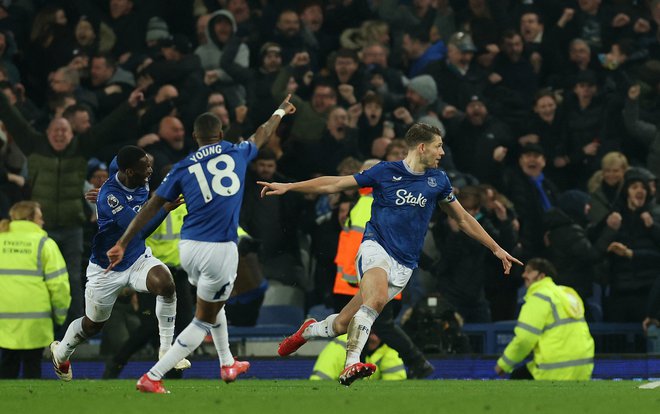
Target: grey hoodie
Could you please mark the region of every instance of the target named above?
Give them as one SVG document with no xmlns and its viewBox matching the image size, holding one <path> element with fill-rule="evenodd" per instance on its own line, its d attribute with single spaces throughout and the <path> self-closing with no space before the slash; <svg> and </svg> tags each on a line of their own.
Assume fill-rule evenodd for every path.
<svg viewBox="0 0 660 414">
<path fill-rule="evenodd" d="M 209 70 L 220 69 L 220 62 L 222 55 L 224 46 L 219 43 L 213 29 L 217 17 L 222 15 L 230 20 L 232 24 L 234 33 L 237 31 L 237 25 L 234 17 L 232 13 L 226 10 L 220 10 L 213 13 L 207 24 L 206 31 L 207 43 L 198 47 L 194 53 L 200 57 L 202 66 L 205 71 Z M 246 68 L 249 66 L 249 48 L 242 42 L 233 63 L 235 63 Z M 225 81 L 232 81 L 233 79 L 223 71 L 221 71 L 220 80 Z"/>
</svg>

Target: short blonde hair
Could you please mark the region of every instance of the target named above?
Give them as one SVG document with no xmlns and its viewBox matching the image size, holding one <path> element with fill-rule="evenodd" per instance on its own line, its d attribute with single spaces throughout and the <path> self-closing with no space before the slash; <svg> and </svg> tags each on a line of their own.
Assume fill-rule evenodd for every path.
<svg viewBox="0 0 660 414">
<path fill-rule="evenodd" d="M 610 168 L 620 166 L 626 171 L 629 167 L 629 163 L 626 156 L 622 153 L 617 151 L 613 151 L 604 155 L 601 161 L 601 167 L 602 169 L 606 168 Z"/>
</svg>

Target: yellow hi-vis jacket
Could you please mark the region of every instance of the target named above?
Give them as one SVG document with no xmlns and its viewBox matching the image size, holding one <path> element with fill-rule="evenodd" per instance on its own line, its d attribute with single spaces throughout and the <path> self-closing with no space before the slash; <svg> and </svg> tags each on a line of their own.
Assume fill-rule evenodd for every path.
<svg viewBox="0 0 660 414">
<path fill-rule="evenodd" d="M 346 358 L 346 347 L 347 335 L 345 334 L 334 339 L 326 345 L 319 355 L 313 368 L 310 380 L 338 380 L 341 373 L 343 371 Z M 369 378 L 377 380 L 403 380 L 407 378 L 404 363 L 395 350 L 382 343 L 380 347 L 372 354 L 366 357 L 366 362 L 371 363 L 377 366 L 377 371 Z"/>
<path fill-rule="evenodd" d="M 570 287 L 556 285 L 549 276 L 530 285 L 525 297 L 525 303 L 522 308 L 514 331 L 515 336 L 497 363 L 505 372 L 511 372 L 514 366 L 525 358 L 533 350 L 535 358 L 526 365 L 529 371 L 536 380 L 590 380 L 593 369 L 594 342 L 584 318 L 584 305 L 578 294 Z"/>
<path fill-rule="evenodd" d="M 146 245 L 151 248 L 153 256 L 159 259 L 168 266 L 173 267 L 180 267 L 181 263 L 180 261 L 179 248 L 178 244 L 180 240 L 180 234 L 184 219 L 187 214 L 186 204 L 183 204 L 176 209 L 171 211 L 163 221 L 145 241 Z"/>
<path fill-rule="evenodd" d="M 19 350 L 35 349 L 47 346 L 54 340 L 53 321 L 60 325 L 64 322 L 71 301 L 69 280 L 65 262 L 57 245 L 38 225 L 30 221 L 16 220 L 9 223 L 9 231 L 0 233 L 0 348 Z"/>
</svg>

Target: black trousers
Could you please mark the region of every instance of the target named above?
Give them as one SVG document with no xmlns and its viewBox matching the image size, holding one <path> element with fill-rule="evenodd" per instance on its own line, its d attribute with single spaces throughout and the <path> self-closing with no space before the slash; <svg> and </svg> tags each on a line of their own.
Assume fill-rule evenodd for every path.
<svg viewBox="0 0 660 414">
<path fill-rule="evenodd" d="M 400 301 L 393 300 L 387 303 L 372 326 L 372 330 L 380 337 L 382 341 L 390 347 L 396 350 L 406 366 L 409 367 L 422 363 L 425 359 L 423 354 L 401 327 L 395 323 L 394 319 L 401 306 Z M 334 295 L 335 311 L 338 312 L 352 299 L 352 296 L 344 295 Z"/>
<path fill-rule="evenodd" d="M 532 380 L 534 379 L 527 367 L 526 365 L 523 365 L 513 370 L 510 376 L 510 379 L 515 380 Z"/>
<path fill-rule="evenodd" d="M 37 379 L 41 378 L 41 364 L 43 348 L 24 350 L 13 350 L 0 348 L 1 357 L 0 358 L 0 378 L 5 379 L 15 379 L 19 377 L 21 362 L 23 366 L 23 379 Z"/>
</svg>

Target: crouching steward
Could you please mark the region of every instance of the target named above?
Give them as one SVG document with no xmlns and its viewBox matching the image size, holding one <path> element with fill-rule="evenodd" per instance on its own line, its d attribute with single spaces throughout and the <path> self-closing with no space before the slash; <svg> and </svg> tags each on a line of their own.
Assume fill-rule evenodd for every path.
<svg viewBox="0 0 660 414">
<path fill-rule="evenodd" d="M 367 363 L 371 363 L 377 366 L 377 370 L 371 375 L 370 380 L 405 380 L 407 377 L 405 367 L 403 361 L 395 350 L 389 347 L 372 331 L 369 337 L 361 359 Z M 331 340 L 324 348 L 317 359 L 310 377 L 311 380 L 338 380 L 340 375 L 344 369 L 344 364 L 346 357 L 346 345 L 347 335 L 345 334 Z"/>
<path fill-rule="evenodd" d="M 514 331 L 515 335 L 497 362 L 495 369 L 498 374 L 511 373 L 511 379 L 561 380 L 590 380 L 593 370 L 594 342 L 584 318 L 584 305 L 578 294 L 570 287 L 556 285 L 550 276 L 556 274 L 554 267 L 550 262 L 544 259 L 535 258 L 528 262 L 522 275 L 527 291 L 524 304 L 522 308 Z M 523 361 L 533 350 L 534 355 L 532 361 L 514 370 L 514 366 Z"/>
</svg>

